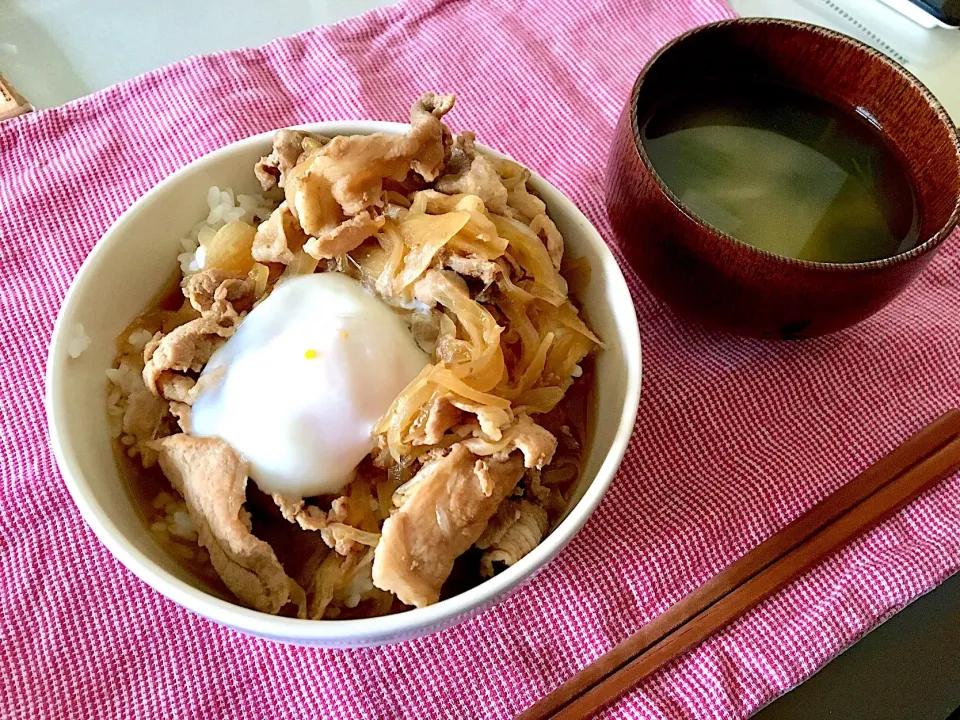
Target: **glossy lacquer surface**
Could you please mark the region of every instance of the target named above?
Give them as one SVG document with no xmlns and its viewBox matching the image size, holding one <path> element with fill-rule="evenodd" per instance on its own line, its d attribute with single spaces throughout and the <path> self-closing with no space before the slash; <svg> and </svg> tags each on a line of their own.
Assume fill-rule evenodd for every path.
<svg viewBox="0 0 960 720">
<path fill-rule="evenodd" d="M 931 93 L 904 69 L 868 47 L 832 31 L 792 21 L 739 19 L 703 26 L 672 41 L 655 56 L 640 74 L 619 120 L 608 161 L 606 180 L 607 206 L 622 252 L 650 289 L 676 309 L 707 324 L 744 335 L 791 338 L 817 335 L 842 329 L 877 312 L 916 278 L 957 223 L 960 212 L 960 150 L 956 130 Z M 791 86 L 861 115 L 879 128 L 902 159 L 914 183 L 919 209 L 919 240 L 915 248 L 894 257 L 863 263 L 822 263 L 784 258 L 746 245 L 704 223 L 675 197 L 654 170 L 640 140 L 641 125 L 664 96 L 701 86 L 705 72 L 728 81 L 739 78 Z"/>
</svg>

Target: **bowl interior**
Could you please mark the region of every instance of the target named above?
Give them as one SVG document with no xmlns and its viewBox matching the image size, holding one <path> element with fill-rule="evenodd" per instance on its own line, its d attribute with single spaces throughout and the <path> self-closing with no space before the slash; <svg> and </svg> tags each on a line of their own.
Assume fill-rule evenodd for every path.
<svg viewBox="0 0 960 720">
<path fill-rule="evenodd" d="M 960 207 L 960 149 L 955 128 L 941 106 L 923 85 L 900 66 L 869 47 L 836 32 L 794 21 L 755 19 L 737 19 L 700 27 L 674 41 L 650 62 L 638 81 L 634 96 L 635 128 L 640 128 L 658 104 L 667 95 L 694 91 L 707 78 L 758 80 L 793 87 L 860 115 L 879 128 L 897 151 L 914 182 L 920 209 L 919 247 L 934 238 L 942 239 L 956 221 Z M 635 139 L 644 162 L 650 164 L 638 135 Z"/>
<path fill-rule="evenodd" d="M 566 240 L 568 255 L 588 258 L 594 275 L 588 287 L 575 289 L 592 326 L 607 346 L 598 358 L 594 436 L 574 502 L 553 534 L 523 561 L 476 588 L 437 605 L 386 618 L 332 622 L 305 621 L 267 616 L 211 596 L 210 590 L 159 548 L 135 511 L 114 460 L 105 411 L 106 381 L 104 370 L 112 365 L 115 337 L 168 286 L 175 270 L 179 241 L 206 212 L 206 193 L 209 186 L 231 187 L 239 193 L 260 192 L 251 168 L 256 160 L 270 149 L 272 132 L 239 142 L 198 160 L 157 186 L 127 211 L 103 237 L 84 264 L 69 291 L 56 324 L 48 361 L 47 400 L 51 437 L 59 466 L 86 520 L 115 555 L 137 575 L 172 599 L 206 616 L 245 631 L 289 641 L 335 644 L 361 644 L 403 639 L 455 621 L 459 614 L 492 602 L 559 551 L 595 508 L 620 462 L 633 427 L 639 395 L 640 373 L 639 335 L 632 300 L 615 260 L 593 227 L 567 199 L 537 176 L 533 180 Z M 389 123 L 326 123 L 305 128 L 328 135 L 381 131 L 402 132 L 406 126 Z M 80 358 L 70 359 L 66 349 L 78 322 L 93 342 Z"/>
</svg>

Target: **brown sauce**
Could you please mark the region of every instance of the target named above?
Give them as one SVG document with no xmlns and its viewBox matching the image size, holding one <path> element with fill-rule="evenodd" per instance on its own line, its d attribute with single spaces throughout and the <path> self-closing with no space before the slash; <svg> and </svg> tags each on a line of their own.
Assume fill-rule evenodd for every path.
<svg viewBox="0 0 960 720">
<path fill-rule="evenodd" d="M 557 406 L 548 413 L 533 417 L 559 440 L 554 462 L 542 472 L 544 484 L 549 483 L 560 492 L 556 503 L 548 509 L 550 532 L 564 511 L 578 483 L 580 467 L 592 440 L 595 404 L 595 362 L 591 355 L 580 363 L 584 374 L 573 383 Z M 157 503 L 166 496 L 181 500 L 158 466 L 143 469 L 139 457 L 129 458 L 119 439 L 115 444 L 115 456 L 129 496 L 141 519 L 162 549 L 182 567 L 216 594 L 228 598 L 233 597 L 214 570 L 205 551 L 193 542 L 156 529 L 168 515 Z M 252 479 L 248 482 L 246 508 L 251 514 L 253 533 L 271 546 L 288 575 L 305 587 L 316 568 L 328 551 L 319 533 L 305 530 L 285 520 L 269 496 L 260 491 Z M 118 339 L 118 354 L 129 351 L 126 339 L 132 331 L 143 329 L 153 332 L 161 328 L 173 313 L 179 312 L 184 300 L 178 284 L 174 284 L 152 303 L 153 309 L 138 317 Z M 472 548 L 457 559 L 452 573 L 442 590 L 441 599 L 454 596 L 482 583 L 479 549 Z M 399 612 L 409 608 L 387 593 L 377 591 L 374 598 L 362 601 L 355 609 L 342 608 L 338 617 L 343 619 Z M 367 460 L 358 469 L 358 479 L 372 485 L 388 482 L 388 474 Z M 323 509 L 328 509 L 335 496 L 323 496 L 312 500 Z"/>
</svg>

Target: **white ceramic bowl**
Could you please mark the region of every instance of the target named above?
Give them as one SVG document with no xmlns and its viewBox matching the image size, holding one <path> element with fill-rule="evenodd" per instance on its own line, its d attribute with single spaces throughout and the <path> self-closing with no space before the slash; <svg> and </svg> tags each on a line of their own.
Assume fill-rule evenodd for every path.
<svg viewBox="0 0 960 720">
<path fill-rule="evenodd" d="M 507 570 L 473 589 L 429 607 L 380 618 L 333 621 L 313 621 L 277 617 L 244 608 L 207 589 L 160 549 L 134 510 L 114 460 L 105 411 L 105 369 L 112 365 L 115 337 L 169 284 L 175 270 L 180 238 L 206 213 L 206 196 L 209 186 L 232 187 L 238 192 L 259 193 L 252 169 L 256 159 L 270 151 L 272 132 L 240 141 L 207 155 L 173 174 L 132 205 L 105 234 L 82 266 L 66 296 L 53 332 L 47 368 L 47 410 L 52 447 L 65 481 L 86 522 L 113 554 L 143 581 L 177 603 L 209 619 L 255 636 L 291 643 L 332 647 L 376 645 L 412 639 L 454 625 L 494 605 L 530 578 L 564 547 L 594 511 L 619 467 L 634 426 L 641 385 L 641 356 L 638 326 L 629 290 L 617 263 L 594 227 L 568 199 L 537 175 L 531 180 L 566 240 L 568 255 L 587 257 L 592 269 L 592 281 L 578 296 L 594 329 L 607 345 L 597 359 L 596 426 L 580 484 L 565 518 L 535 550 Z M 406 125 L 377 122 L 340 122 L 314 124 L 303 129 L 326 135 L 406 131 Z M 70 359 L 67 349 L 78 322 L 93 342 L 79 359 Z"/>
</svg>

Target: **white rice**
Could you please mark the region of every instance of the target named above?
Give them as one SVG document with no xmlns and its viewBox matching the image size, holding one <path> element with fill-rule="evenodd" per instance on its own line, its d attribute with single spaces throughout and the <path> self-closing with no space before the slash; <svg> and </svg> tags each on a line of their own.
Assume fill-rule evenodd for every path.
<svg viewBox="0 0 960 720">
<path fill-rule="evenodd" d="M 345 587 L 335 590 L 333 600 L 335 602 L 340 602 L 344 606 L 351 609 L 357 607 L 361 601 L 371 594 L 374 589 L 372 578 L 372 569 L 370 565 L 359 569 L 351 580 Z"/>
<path fill-rule="evenodd" d="M 131 333 L 128 339 L 128 343 L 135 348 L 142 349 L 151 338 L 152 340 L 152 335 L 148 330 L 140 329 Z"/>
<path fill-rule="evenodd" d="M 72 329 L 72 335 L 68 343 L 67 350 L 69 356 L 74 359 L 79 358 L 91 344 L 91 339 L 86 333 L 84 327 L 81 323 L 76 323 Z"/>
<path fill-rule="evenodd" d="M 151 530 L 161 538 L 169 540 L 177 539 L 194 542 L 197 538 L 197 530 L 187 511 L 185 501 L 165 491 L 160 491 L 152 503 L 157 512 L 157 518 L 151 525 Z"/>
<path fill-rule="evenodd" d="M 252 195 L 236 194 L 232 188 L 223 189 L 212 185 L 207 192 L 208 215 L 192 227 L 188 235 L 180 240 L 183 252 L 177 258 L 185 276 L 203 269 L 205 257 L 205 246 L 223 226 L 231 222 L 242 221 L 258 224 L 266 219 L 276 207 L 277 203 L 262 195 Z"/>
<path fill-rule="evenodd" d="M 183 539 L 190 540 L 196 539 L 197 533 L 195 526 L 187 511 L 183 509 L 178 509 L 172 513 L 169 524 L 171 534 Z"/>
<path fill-rule="evenodd" d="M 123 396 L 128 396 L 144 386 L 141 372 L 135 367 L 125 360 L 122 360 L 117 368 L 110 368 L 105 371 L 108 379 L 114 384 Z"/>
<path fill-rule="evenodd" d="M 144 386 L 142 375 L 139 369 L 126 359 L 122 359 L 116 368 L 108 368 L 105 372 L 109 383 L 107 401 L 107 409 L 108 421 L 113 439 L 120 438 L 122 443 L 128 446 L 135 442 L 135 438 L 131 435 L 123 435 L 123 420 L 127 405 L 127 400 L 132 393 Z"/>
</svg>

